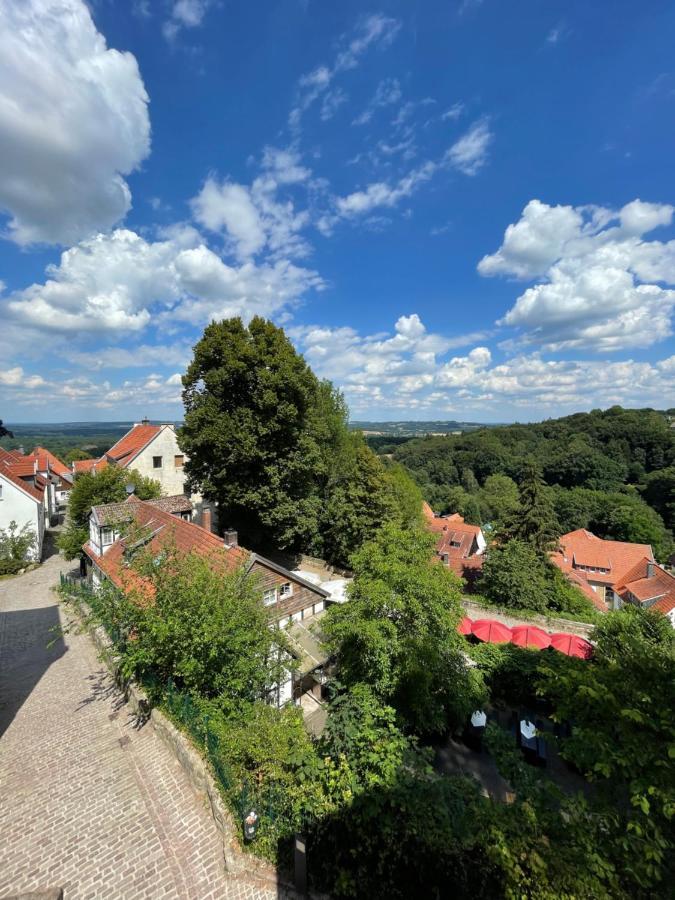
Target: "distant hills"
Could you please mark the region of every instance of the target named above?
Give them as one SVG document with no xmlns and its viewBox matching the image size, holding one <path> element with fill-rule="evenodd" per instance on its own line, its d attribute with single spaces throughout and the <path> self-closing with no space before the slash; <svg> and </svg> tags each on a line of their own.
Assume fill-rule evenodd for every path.
<svg viewBox="0 0 675 900">
<path fill-rule="evenodd" d="M 406 437 L 432 435 L 442 435 L 468 432 L 487 427 L 495 427 L 495 423 L 462 422 L 453 420 L 434 420 L 430 421 L 387 421 L 383 422 L 371 421 L 356 421 L 350 422 L 350 428 L 354 430 L 360 430 L 367 436 L 397 436 Z"/>
</svg>

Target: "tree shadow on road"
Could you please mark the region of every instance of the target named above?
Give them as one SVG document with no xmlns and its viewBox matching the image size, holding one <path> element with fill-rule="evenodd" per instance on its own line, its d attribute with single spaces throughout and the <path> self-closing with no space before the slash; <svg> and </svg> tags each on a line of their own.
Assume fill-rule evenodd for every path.
<svg viewBox="0 0 675 900">
<path fill-rule="evenodd" d="M 58 608 L 52 605 L 46 607 L 31 609 L 0 611 L 0 737 L 3 735 L 48 668 L 67 651 L 61 632 Z"/>
</svg>

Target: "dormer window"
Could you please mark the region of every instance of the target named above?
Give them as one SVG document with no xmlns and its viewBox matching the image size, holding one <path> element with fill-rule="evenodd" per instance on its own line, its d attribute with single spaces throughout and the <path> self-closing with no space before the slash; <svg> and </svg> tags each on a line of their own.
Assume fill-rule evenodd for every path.
<svg viewBox="0 0 675 900">
<path fill-rule="evenodd" d="M 108 527 L 103 527 L 101 530 L 101 544 L 104 546 L 108 546 L 114 542 L 114 532 L 112 528 Z"/>
</svg>

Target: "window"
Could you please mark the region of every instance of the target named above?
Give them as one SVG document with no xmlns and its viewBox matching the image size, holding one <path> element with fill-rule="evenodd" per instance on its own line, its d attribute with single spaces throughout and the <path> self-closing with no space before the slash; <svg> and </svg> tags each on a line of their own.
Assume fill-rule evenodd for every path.
<svg viewBox="0 0 675 900">
<path fill-rule="evenodd" d="M 265 606 L 273 605 L 276 601 L 276 589 L 270 589 L 263 592 L 263 601 Z"/>
<path fill-rule="evenodd" d="M 175 455 L 174 459 L 176 468 L 182 468 L 184 465 L 184 456 L 179 454 L 180 455 Z"/>
<path fill-rule="evenodd" d="M 161 468 L 162 466 L 162 456 L 153 456 L 153 468 Z"/>
<path fill-rule="evenodd" d="M 4 486 L 0 485 L 0 500 L 2 500 L 2 493 L 3 487 Z"/>
<path fill-rule="evenodd" d="M 109 527 L 103 527 L 101 530 L 101 543 L 104 545 L 110 545 L 113 541 L 113 529 Z"/>
<path fill-rule="evenodd" d="M 279 590 L 279 595 L 280 599 L 292 596 L 293 591 L 291 582 L 287 582 L 280 585 Z"/>
<path fill-rule="evenodd" d="M 459 548 L 461 545 L 461 541 L 451 540 L 450 542 L 450 546 L 452 547 Z"/>
</svg>

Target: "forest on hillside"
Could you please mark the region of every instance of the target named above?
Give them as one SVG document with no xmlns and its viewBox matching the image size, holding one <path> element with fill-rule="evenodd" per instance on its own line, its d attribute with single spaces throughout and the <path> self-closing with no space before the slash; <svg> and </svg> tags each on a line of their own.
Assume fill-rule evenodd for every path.
<svg viewBox="0 0 675 900">
<path fill-rule="evenodd" d="M 440 514 L 458 511 L 471 523 L 494 527 L 517 501 L 517 486 L 525 461 L 534 461 L 541 472 L 555 510 L 559 535 L 580 527 L 587 528 L 601 537 L 651 544 L 658 559 L 664 562 L 672 552 L 675 523 L 675 433 L 670 414 L 650 409 L 630 410 L 616 406 L 603 411 L 596 410 L 534 424 L 501 426 L 465 434 L 409 440 L 391 449 L 394 458 L 411 472 L 431 506 Z"/>
</svg>

